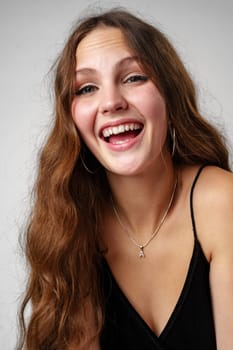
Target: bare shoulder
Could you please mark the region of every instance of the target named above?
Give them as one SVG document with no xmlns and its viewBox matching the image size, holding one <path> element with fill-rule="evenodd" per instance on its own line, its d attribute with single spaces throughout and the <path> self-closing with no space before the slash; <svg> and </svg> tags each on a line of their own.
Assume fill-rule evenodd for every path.
<svg viewBox="0 0 233 350">
<path fill-rule="evenodd" d="M 196 193 L 195 205 L 198 230 L 198 236 L 204 251 L 210 263 L 210 284 L 212 299 L 215 328 L 216 329 L 217 347 L 219 349 L 229 350 L 233 348 L 233 277 L 233 272 L 232 268 L 233 262 L 233 174 L 229 172 L 213 166 L 204 168 L 198 181 L 195 189 Z"/>
<path fill-rule="evenodd" d="M 214 166 L 206 166 L 203 170 L 196 184 L 194 192 L 194 207 L 196 223 L 199 238 L 203 244 L 203 247 L 210 259 L 215 255 L 222 252 L 226 253 L 229 248 L 233 252 L 233 174 L 230 172 Z"/>
<path fill-rule="evenodd" d="M 221 185 L 223 190 L 227 186 L 232 189 L 233 185 L 233 173 L 231 172 L 215 166 L 207 166 L 203 169 L 202 174 L 203 172 L 203 180 L 208 180 L 212 182 L 210 183 Z"/>
<path fill-rule="evenodd" d="M 217 210 L 221 212 L 227 212 L 231 211 L 233 216 L 233 173 L 230 172 L 217 167 L 211 166 L 206 166 L 203 170 L 198 180 L 197 187 L 197 197 L 203 204 L 207 206 L 207 209 L 212 210 Z"/>
<path fill-rule="evenodd" d="M 212 166 L 205 166 L 202 170 L 195 185 L 193 193 L 193 204 L 194 216 L 197 234 L 199 240 L 206 256 L 209 261 L 221 251 L 226 252 L 229 248 L 233 253 L 233 174 L 229 171 L 224 170 L 218 167 Z M 192 185 L 200 167 L 201 166 L 187 166 L 182 171 L 182 178 L 185 195 L 187 202 L 188 202 Z"/>
<path fill-rule="evenodd" d="M 207 208 L 214 208 L 214 206 L 222 208 L 222 205 L 227 206 L 233 204 L 233 173 L 220 168 L 215 166 L 207 166 L 203 168 L 201 173 L 195 186 L 194 195 L 194 199 L 195 203 L 199 206 L 205 206 L 208 204 Z M 190 193 L 190 189 L 199 170 L 200 166 L 189 166 L 182 169 L 182 181 L 186 189 L 187 195 Z"/>
</svg>

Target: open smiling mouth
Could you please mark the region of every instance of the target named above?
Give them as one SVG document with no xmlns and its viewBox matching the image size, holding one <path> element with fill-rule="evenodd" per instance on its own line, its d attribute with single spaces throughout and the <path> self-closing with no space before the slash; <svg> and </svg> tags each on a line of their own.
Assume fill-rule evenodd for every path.
<svg viewBox="0 0 233 350">
<path fill-rule="evenodd" d="M 112 127 L 108 127 L 102 130 L 102 138 L 105 142 L 115 144 L 121 144 L 125 143 L 139 135 L 143 128 L 143 125 L 140 123 L 124 123 L 126 124 L 121 124 L 117 126 Z"/>
</svg>

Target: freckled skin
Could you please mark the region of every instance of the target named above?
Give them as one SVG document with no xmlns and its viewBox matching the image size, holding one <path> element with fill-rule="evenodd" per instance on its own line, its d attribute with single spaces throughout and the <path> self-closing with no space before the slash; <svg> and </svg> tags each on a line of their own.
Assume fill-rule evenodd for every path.
<svg viewBox="0 0 233 350">
<path fill-rule="evenodd" d="M 165 144 L 167 132 L 167 126 L 165 102 L 157 88 L 150 79 L 150 77 L 146 77 L 135 56 L 126 43 L 123 35 L 119 29 L 108 27 L 100 27 L 90 33 L 82 40 L 77 48 L 76 55 L 76 88 L 78 92 L 72 104 L 72 116 L 84 141 L 92 152 L 108 171 L 121 175 L 134 175 L 148 171 L 148 167 L 155 166 L 156 162 L 162 162 L 161 152 L 163 149 L 163 159 L 168 154 Z M 110 148 L 101 136 L 101 130 L 105 125 L 115 123 L 119 125 L 129 120 L 143 125 L 142 131 L 134 144 L 125 145 L 118 149 Z M 142 76 L 147 79 L 134 79 L 135 75 Z"/>
</svg>

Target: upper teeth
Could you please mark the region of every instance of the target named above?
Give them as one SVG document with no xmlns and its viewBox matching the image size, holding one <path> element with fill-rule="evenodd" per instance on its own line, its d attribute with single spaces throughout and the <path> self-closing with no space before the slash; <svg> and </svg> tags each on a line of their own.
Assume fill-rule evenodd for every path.
<svg viewBox="0 0 233 350">
<path fill-rule="evenodd" d="M 110 137 L 112 135 L 116 135 L 120 133 L 123 133 L 127 131 L 132 130 L 130 131 L 141 129 L 141 125 L 137 123 L 130 123 L 128 124 L 122 124 L 118 126 L 110 127 L 105 128 L 102 132 L 103 136 L 106 137 Z"/>
</svg>

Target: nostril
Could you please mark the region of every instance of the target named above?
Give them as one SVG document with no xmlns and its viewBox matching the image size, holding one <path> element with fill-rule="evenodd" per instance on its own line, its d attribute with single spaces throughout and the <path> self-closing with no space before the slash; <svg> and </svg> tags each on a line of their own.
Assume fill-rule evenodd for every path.
<svg viewBox="0 0 233 350">
<path fill-rule="evenodd" d="M 103 101 L 103 102 L 100 109 L 102 113 L 106 114 L 107 113 L 112 112 L 110 113 L 114 112 L 118 111 L 118 112 L 122 110 L 126 110 L 128 105 L 126 100 L 121 96 L 116 97 L 112 96 L 112 98 L 110 98 L 107 100 Z"/>
</svg>

